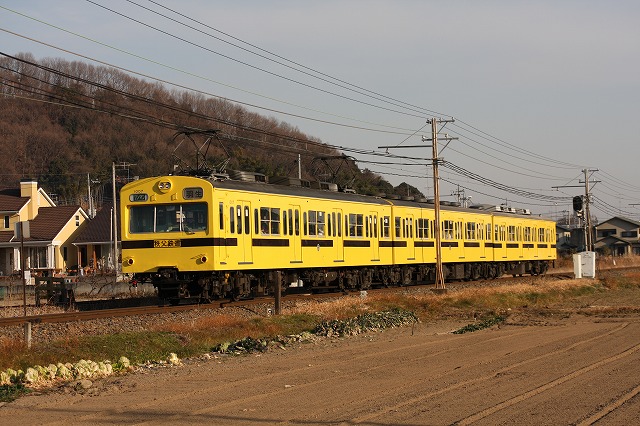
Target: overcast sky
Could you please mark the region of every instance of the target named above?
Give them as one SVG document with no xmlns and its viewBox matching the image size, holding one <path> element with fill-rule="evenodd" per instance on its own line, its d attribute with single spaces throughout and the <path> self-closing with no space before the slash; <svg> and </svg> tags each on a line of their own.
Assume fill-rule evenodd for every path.
<svg viewBox="0 0 640 426">
<path fill-rule="evenodd" d="M 489 1 L 335 0 L 316 1 L 112 0 L 0 0 L 0 45 L 4 53 L 31 52 L 36 58 L 53 57 L 84 61 L 75 55 L 6 32 L 11 31 L 79 54 L 211 94 L 252 105 L 251 110 L 290 123 L 307 134 L 333 145 L 377 151 L 380 145 L 417 145 L 423 135 L 430 136 L 429 117 L 456 118 L 441 131 L 457 138 L 440 153 L 443 159 L 484 179 L 483 183 L 442 167 L 441 193 L 447 198 L 458 184 L 474 202 L 529 208 L 535 213 L 555 217 L 572 208 L 570 203 L 521 196 L 495 188 L 500 184 L 544 196 L 568 197 L 585 193 L 580 187 L 552 190 L 552 186 L 581 185 L 583 168 L 598 169 L 593 175 L 593 213 L 602 221 L 616 214 L 640 220 L 640 194 L 638 133 L 640 88 L 640 1 Z M 399 165 L 381 157 L 356 154 L 361 166 L 379 172 L 395 185 L 405 180 L 428 194 L 432 191 L 431 171 L 424 166 Z M 393 154 L 430 158 L 430 149 L 390 149 Z M 197 30 L 143 9 L 147 7 Z M 231 43 L 273 59 L 269 60 L 235 47 Z M 363 161 L 383 161 L 389 164 L 370 164 Z"/>
</svg>

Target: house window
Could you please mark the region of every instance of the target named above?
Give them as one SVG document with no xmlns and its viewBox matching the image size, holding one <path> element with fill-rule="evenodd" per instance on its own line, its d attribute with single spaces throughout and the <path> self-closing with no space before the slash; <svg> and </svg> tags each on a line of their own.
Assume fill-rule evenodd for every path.
<svg viewBox="0 0 640 426">
<path fill-rule="evenodd" d="M 600 238 L 609 237 L 607 236 L 612 236 L 616 235 L 616 230 L 614 229 L 601 229 L 597 231 L 597 236 Z"/>
<path fill-rule="evenodd" d="M 7 215 L 5 216 L 4 217 L 4 228 L 7 229 L 9 228 L 9 216 Z"/>
<path fill-rule="evenodd" d="M 634 231 L 625 231 L 621 232 L 621 237 L 624 238 L 637 238 L 638 236 L 638 231 L 636 230 L 632 230 Z"/>
<path fill-rule="evenodd" d="M 77 215 L 75 216 L 75 220 L 76 222 L 75 221 L 77 228 L 80 224 L 80 219 L 79 215 Z"/>
</svg>

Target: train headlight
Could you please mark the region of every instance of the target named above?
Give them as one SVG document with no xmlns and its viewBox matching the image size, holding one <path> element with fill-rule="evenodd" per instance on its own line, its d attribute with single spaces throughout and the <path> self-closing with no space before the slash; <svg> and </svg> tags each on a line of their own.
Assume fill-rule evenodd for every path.
<svg viewBox="0 0 640 426">
<path fill-rule="evenodd" d="M 158 181 L 157 184 L 158 191 L 162 193 L 166 193 L 171 190 L 172 186 L 172 184 L 171 180 L 165 179 Z"/>
</svg>

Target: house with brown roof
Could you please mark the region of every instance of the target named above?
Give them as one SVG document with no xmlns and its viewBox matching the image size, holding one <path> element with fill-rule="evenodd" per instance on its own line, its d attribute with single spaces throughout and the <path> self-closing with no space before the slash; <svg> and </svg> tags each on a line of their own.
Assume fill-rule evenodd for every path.
<svg viewBox="0 0 640 426">
<path fill-rule="evenodd" d="M 91 270 L 103 272 L 111 272 L 114 268 L 113 256 L 114 250 L 113 213 L 113 203 L 105 203 L 95 216 L 86 225 L 80 232 L 73 243 L 79 249 L 79 265 L 82 267 L 89 267 Z M 118 223 L 118 236 L 116 240 L 119 246 L 120 236 L 120 228 Z"/>
<path fill-rule="evenodd" d="M 596 225 L 596 237 L 595 248 L 600 251 L 608 250 L 612 255 L 620 256 L 633 254 L 640 255 L 640 222 L 635 221 L 624 217 L 617 216 Z"/>
<path fill-rule="evenodd" d="M 37 272 L 61 272 L 78 263 L 78 254 L 77 247 L 72 244 L 88 217 L 80 206 L 57 206 L 42 188 L 38 188 L 36 180 L 27 179 L 20 182 L 20 188 L 12 188 L 0 189 L 0 271 L 3 276 L 18 272 L 21 266 L 20 256 L 21 240 L 14 235 L 15 225 L 20 222 L 29 222 L 30 235 L 22 241 L 24 247 L 25 269 Z"/>
</svg>

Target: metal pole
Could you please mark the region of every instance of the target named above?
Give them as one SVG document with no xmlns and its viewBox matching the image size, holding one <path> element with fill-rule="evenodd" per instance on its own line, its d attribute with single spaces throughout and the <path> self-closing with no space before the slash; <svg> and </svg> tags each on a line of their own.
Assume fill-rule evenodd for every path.
<svg viewBox="0 0 640 426">
<path fill-rule="evenodd" d="M 439 183 L 438 162 L 437 135 L 437 121 L 435 118 L 431 120 L 432 128 L 432 151 L 434 194 L 434 214 L 435 212 L 434 228 L 436 243 L 436 266 L 435 289 L 443 290 L 446 288 L 444 282 L 441 249 L 440 203 Z"/>
<path fill-rule="evenodd" d="M 119 264 L 118 259 L 118 244 L 117 209 L 116 190 L 115 167 L 115 161 L 112 164 L 112 175 L 113 197 L 113 218 L 112 216 L 113 223 L 114 257 L 113 261 L 115 274 L 114 279 L 114 284 L 117 284 L 118 276 L 118 268 Z"/>
<path fill-rule="evenodd" d="M 301 165 L 301 156 L 302 155 L 298 154 L 298 178 L 300 179 L 302 178 Z"/>
<path fill-rule="evenodd" d="M 20 220 L 20 239 L 21 243 L 20 250 L 20 256 L 22 276 L 23 294 L 23 305 L 24 311 L 23 311 L 25 318 L 27 315 L 26 289 L 25 259 L 24 254 L 24 222 Z"/>
</svg>

